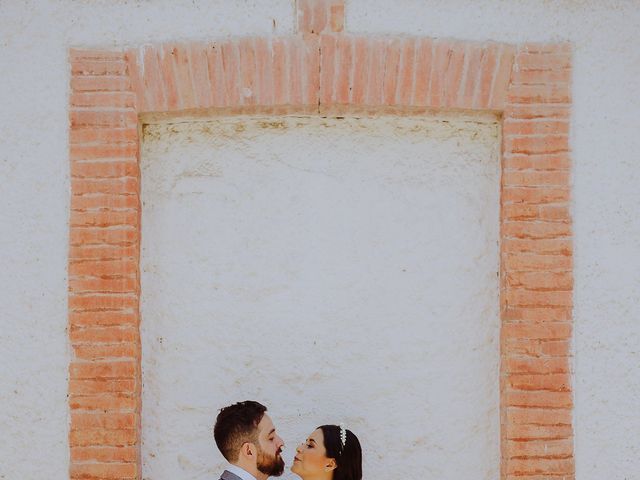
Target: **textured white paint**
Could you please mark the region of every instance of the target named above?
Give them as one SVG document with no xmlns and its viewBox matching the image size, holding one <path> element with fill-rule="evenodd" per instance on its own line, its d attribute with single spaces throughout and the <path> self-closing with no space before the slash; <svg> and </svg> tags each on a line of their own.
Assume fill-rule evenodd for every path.
<svg viewBox="0 0 640 480">
<path fill-rule="evenodd" d="M 499 159 L 498 125 L 493 118 L 475 119 L 310 119 L 290 117 L 147 126 L 142 154 L 143 198 L 142 264 L 143 364 L 143 474 L 150 479 L 209 478 L 222 467 L 220 455 L 213 455 L 210 427 L 218 407 L 247 398 L 262 400 L 273 408 L 273 417 L 289 447 L 286 458 L 291 464 L 295 445 L 320 423 L 345 421 L 363 438 L 366 478 L 408 478 L 416 471 L 440 478 L 495 478 L 499 469 L 499 317 L 498 313 Z"/>
<path fill-rule="evenodd" d="M 573 151 L 573 197 L 575 274 L 574 301 L 574 399 L 575 403 L 574 422 L 576 475 L 579 480 L 592 480 L 603 478 L 636 479 L 640 471 L 640 416 L 638 412 L 640 393 L 640 253 L 640 164 L 638 160 L 640 137 L 637 133 L 640 116 L 640 98 L 638 91 L 640 72 L 640 9 L 637 2 L 619 1 L 506 1 L 456 2 L 437 0 L 404 0 L 395 2 L 391 11 L 387 0 L 348 0 L 346 29 L 353 31 L 415 34 L 464 39 L 515 42 L 534 41 L 570 41 L 574 44 L 573 109 L 571 128 L 571 143 Z"/>
<path fill-rule="evenodd" d="M 0 285 L 3 313 L 0 328 L 0 358 L 4 366 L 0 380 L 0 430 L 7 441 L 0 442 L 0 479 L 65 478 L 68 465 L 66 388 L 66 370 L 69 357 L 66 336 L 66 271 L 68 203 L 67 102 L 69 77 L 66 53 L 68 46 L 115 46 L 176 39 L 207 39 L 228 35 L 271 34 L 276 19 L 276 33 L 291 33 L 293 21 L 291 0 L 193 2 L 189 0 L 155 1 L 8 0 L 0 3 L 0 103 L 3 109 L 0 118 L 0 199 L 0 256 L 3 269 Z M 575 317 L 576 457 L 578 479 L 634 478 L 640 470 L 640 418 L 636 410 L 640 395 L 639 350 L 640 221 L 636 212 L 640 211 L 640 177 L 638 124 L 640 63 L 638 2 L 602 0 L 563 1 L 491 0 L 482 1 L 418 0 L 369 0 L 347 0 L 347 30 L 371 33 L 404 33 L 475 40 L 522 41 L 570 40 L 574 45 L 574 106 L 571 137 L 574 151 L 575 289 Z"/>
<path fill-rule="evenodd" d="M 0 479 L 17 480 L 68 478 L 69 453 L 68 442 L 67 372 L 70 355 L 67 337 L 67 269 L 69 202 L 68 119 L 69 70 L 67 50 L 70 46 L 111 48 L 117 46 L 172 39 L 204 39 L 229 35 L 268 34 L 276 33 L 287 34 L 293 31 L 293 8 L 289 0 L 262 0 L 230 2 L 223 0 L 196 2 L 189 0 L 140 1 L 108 0 L 0 0 L 0 180 L 0 266 L 0 297 L 2 308 L 0 319 L 0 433 Z"/>
</svg>

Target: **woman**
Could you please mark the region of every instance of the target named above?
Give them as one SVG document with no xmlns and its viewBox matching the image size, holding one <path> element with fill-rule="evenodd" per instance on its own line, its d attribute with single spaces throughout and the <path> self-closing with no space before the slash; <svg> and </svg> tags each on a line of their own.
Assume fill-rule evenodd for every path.
<svg viewBox="0 0 640 480">
<path fill-rule="evenodd" d="M 350 431 L 341 426 L 333 425 L 323 425 L 314 430 L 306 441 L 297 447 L 295 456 L 291 471 L 299 476 L 304 480 L 362 480 L 362 455 L 360 443 L 355 435 Z"/>
</svg>

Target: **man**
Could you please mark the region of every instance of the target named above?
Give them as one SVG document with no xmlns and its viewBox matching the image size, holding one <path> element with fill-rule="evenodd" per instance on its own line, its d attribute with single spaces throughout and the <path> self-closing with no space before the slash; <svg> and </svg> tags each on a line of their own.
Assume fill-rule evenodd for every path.
<svg viewBox="0 0 640 480">
<path fill-rule="evenodd" d="M 284 461 L 280 454 L 284 446 L 282 439 L 277 435 L 271 418 L 265 413 L 267 408 L 256 401 L 244 401 L 221 409 L 217 417 L 214 429 L 214 437 L 218 448 L 230 465 L 221 475 L 221 480 L 266 480 L 270 476 L 280 476 L 284 470 Z"/>
</svg>

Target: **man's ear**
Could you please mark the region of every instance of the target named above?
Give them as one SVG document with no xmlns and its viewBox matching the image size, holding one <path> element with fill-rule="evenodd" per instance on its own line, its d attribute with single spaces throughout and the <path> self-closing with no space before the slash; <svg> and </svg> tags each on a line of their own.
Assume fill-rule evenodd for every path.
<svg viewBox="0 0 640 480">
<path fill-rule="evenodd" d="M 336 459 L 330 458 L 325 465 L 325 471 L 331 471 L 336 469 L 337 468 L 337 464 L 335 460 Z"/>
<path fill-rule="evenodd" d="M 241 447 L 239 456 L 243 457 L 252 458 L 256 455 L 256 451 L 255 446 L 254 444 L 249 442 L 245 442 Z"/>
</svg>

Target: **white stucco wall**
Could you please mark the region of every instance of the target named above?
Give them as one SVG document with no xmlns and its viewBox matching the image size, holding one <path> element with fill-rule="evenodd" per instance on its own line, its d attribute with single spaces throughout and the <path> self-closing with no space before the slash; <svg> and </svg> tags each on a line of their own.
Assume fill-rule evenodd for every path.
<svg viewBox="0 0 640 480">
<path fill-rule="evenodd" d="M 278 33 L 291 33 L 293 22 L 291 0 L 193 2 L 189 0 L 146 2 L 7 0 L 0 2 L 0 139 L 0 219 L 2 324 L 0 328 L 0 355 L 3 366 L 0 382 L 0 428 L 4 439 L 0 444 L 0 479 L 65 478 L 68 464 L 66 392 L 66 369 L 69 357 L 66 335 L 66 269 L 69 178 L 67 152 L 67 101 L 69 77 L 66 53 L 68 46 L 112 46 L 173 39 L 203 39 L 228 35 L 263 34 Z M 574 151 L 575 291 L 575 421 L 577 478 L 633 478 L 640 471 L 637 404 L 640 394 L 638 305 L 639 301 L 640 211 L 640 177 L 638 124 L 640 63 L 639 39 L 640 10 L 634 1 L 487 1 L 403 0 L 390 3 L 382 0 L 347 0 L 347 30 L 376 33 L 403 33 L 477 40 L 520 41 L 571 40 L 575 46 L 572 145 Z"/>
<path fill-rule="evenodd" d="M 496 478 L 499 468 L 499 281 L 499 128 L 494 117 L 421 119 L 335 119 L 278 117 L 147 126 L 142 150 L 143 202 L 142 258 L 143 418 L 143 477 L 151 479 L 212 478 L 225 464 L 211 443 L 211 425 L 219 407 L 247 398 L 266 402 L 288 448 L 283 457 L 291 465 L 295 448 L 318 424 L 346 422 L 360 437 L 364 448 L 366 478 L 410 478 L 413 471 L 440 478 Z M 285 479 L 298 478 L 286 471 Z"/>
</svg>

